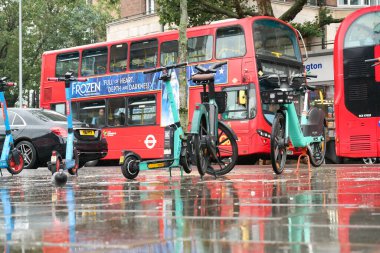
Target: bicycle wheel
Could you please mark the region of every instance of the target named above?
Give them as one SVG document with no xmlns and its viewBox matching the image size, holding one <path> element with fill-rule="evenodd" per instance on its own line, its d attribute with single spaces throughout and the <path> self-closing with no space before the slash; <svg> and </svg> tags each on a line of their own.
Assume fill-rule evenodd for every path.
<svg viewBox="0 0 380 253">
<path fill-rule="evenodd" d="M 271 161 L 273 169 L 276 174 L 280 174 L 282 173 L 285 166 L 286 161 L 287 151 L 285 140 L 285 118 L 283 114 L 281 113 L 276 113 L 276 115 L 274 119 L 272 127 L 271 140 Z"/>
<path fill-rule="evenodd" d="M 207 169 L 210 164 L 210 154 L 207 147 L 207 143 L 206 139 L 207 131 L 203 126 L 201 126 L 198 134 L 194 134 L 193 137 L 193 146 L 195 154 L 196 165 L 198 169 L 199 174 L 202 176 L 205 174 Z"/>
<path fill-rule="evenodd" d="M 238 156 L 238 148 L 236 140 L 232 132 L 228 127 L 224 125 L 219 123 L 218 126 L 218 136 L 216 148 L 217 157 L 217 161 L 213 161 L 212 165 L 207 168 L 206 172 L 211 175 L 214 175 L 214 171 L 217 176 L 224 175 L 230 172 L 234 167 L 236 163 Z"/>
<path fill-rule="evenodd" d="M 318 167 L 324 162 L 326 150 L 326 137 L 325 139 L 326 132 L 326 128 L 324 125 L 323 130 L 323 138 L 324 140 L 320 142 L 317 142 L 311 143 L 308 149 L 308 151 L 310 159 L 311 164 L 315 167 Z"/>
</svg>

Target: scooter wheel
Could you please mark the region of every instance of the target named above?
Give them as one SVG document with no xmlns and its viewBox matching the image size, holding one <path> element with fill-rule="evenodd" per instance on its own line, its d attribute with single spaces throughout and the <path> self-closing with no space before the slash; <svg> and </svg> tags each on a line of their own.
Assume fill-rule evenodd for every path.
<svg viewBox="0 0 380 253">
<path fill-rule="evenodd" d="M 12 152 L 9 157 L 9 161 L 7 169 L 9 173 L 14 174 L 12 175 L 18 174 L 23 170 L 24 166 L 24 160 L 22 155 L 20 151 L 17 151 L 16 159 L 19 161 L 19 164 L 16 164 L 16 162 L 12 154 Z"/>
<path fill-rule="evenodd" d="M 77 175 L 77 173 L 80 167 L 79 160 L 79 155 L 76 149 L 75 148 L 73 153 L 75 164 L 73 168 L 69 169 L 68 168 L 68 173 L 71 175 Z"/>
<path fill-rule="evenodd" d="M 61 187 L 65 186 L 65 185 L 67 181 L 67 175 L 62 171 L 64 170 L 60 170 L 60 171 L 54 173 L 52 177 L 52 181 L 53 185 L 55 185 L 57 187 Z"/>
<path fill-rule="evenodd" d="M 132 179 L 136 178 L 139 172 L 139 165 L 135 156 L 127 156 L 124 161 L 124 162 L 121 167 L 122 174 L 128 179 Z"/>
</svg>

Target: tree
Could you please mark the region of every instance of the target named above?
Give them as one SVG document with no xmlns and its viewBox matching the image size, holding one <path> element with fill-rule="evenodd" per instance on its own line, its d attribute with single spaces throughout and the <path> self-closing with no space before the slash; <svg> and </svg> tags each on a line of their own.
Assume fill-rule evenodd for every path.
<svg viewBox="0 0 380 253">
<path fill-rule="evenodd" d="M 187 0 L 180 0 L 180 14 L 181 12 L 179 27 L 179 62 L 187 62 L 187 37 L 186 32 L 188 23 Z M 188 124 L 187 117 L 188 113 L 187 106 L 187 98 L 188 94 L 187 89 L 186 73 L 185 69 L 180 69 L 180 78 L 179 83 L 180 85 L 179 90 L 180 94 L 185 94 L 182 96 L 180 96 L 180 115 L 181 121 L 184 125 L 184 129 L 187 129 Z"/>
<path fill-rule="evenodd" d="M 88 5 L 85 0 L 34 0 L 32 1 L 23 1 L 23 81 L 24 91 L 31 90 L 39 90 L 41 66 L 41 56 L 44 51 L 59 49 L 97 42 L 104 39 L 106 34 L 105 26 L 113 17 L 109 15 L 109 11 L 103 5 L 99 6 Z M 0 15 L 0 68 L 2 71 L 1 75 L 7 76 L 14 81 L 18 80 L 18 1 L 0 0 L 0 6 L 1 10 Z M 7 98 L 10 106 L 14 105 L 18 97 L 18 90 L 15 88 Z M 101 3 L 106 4 L 109 0 L 102 0 Z"/>
<path fill-rule="evenodd" d="M 230 18 L 243 18 L 249 16 L 257 16 L 261 15 L 268 16 L 274 16 L 270 0 L 258 0 L 254 1 L 242 0 L 232 0 L 228 1 L 224 0 L 201 0 L 197 1 L 192 1 L 188 8 L 189 22 L 189 26 L 196 26 L 205 24 L 212 21 Z M 342 19 L 333 19 L 328 10 L 322 5 L 318 15 L 313 22 L 306 22 L 305 24 L 291 23 L 295 25 L 301 30 L 301 33 L 306 32 L 302 35 L 311 36 L 316 36 L 320 35 L 321 28 L 330 23 L 338 23 L 342 21 Z M 173 24 L 178 25 L 180 20 L 179 3 L 180 0 L 157 0 L 158 6 L 158 13 L 160 17 L 160 23 L 165 24 Z M 302 9 L 307 2 L 307 0 L 295 0 L 292 6 L 278 18 L 286 22 L 291 22 Z M 310 30 L 316 31 L 310 34 Z"/>
</svg>

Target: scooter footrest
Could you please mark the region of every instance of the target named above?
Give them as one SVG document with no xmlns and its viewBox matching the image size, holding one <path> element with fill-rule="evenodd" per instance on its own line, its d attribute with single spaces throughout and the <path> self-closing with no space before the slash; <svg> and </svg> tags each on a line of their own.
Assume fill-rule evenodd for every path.
<svg viewBox="0 0 380 253">
<path fill-rule="evenodd" d="M 172 159 L 155 159 L 157 160 L 152 160 L 146 161 L 146 162 L 148 169 L 162 168 L 171 166 L 173 164 L 174 160 Z"/>
</svg>

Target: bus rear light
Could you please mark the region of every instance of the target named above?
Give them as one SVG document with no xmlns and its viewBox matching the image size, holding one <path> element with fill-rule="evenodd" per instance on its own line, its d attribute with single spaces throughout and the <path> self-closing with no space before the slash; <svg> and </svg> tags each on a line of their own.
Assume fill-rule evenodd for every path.
<svg viewBox="0 0 380 253">
<path fill-rule="evenodd" d="M 53 131 L 51 132 L 57 135 L 58 136 L 66 138 L 68 135 L 67 130 L 61 127 L 54 127 L 49 130 Z"/>
</svg>

